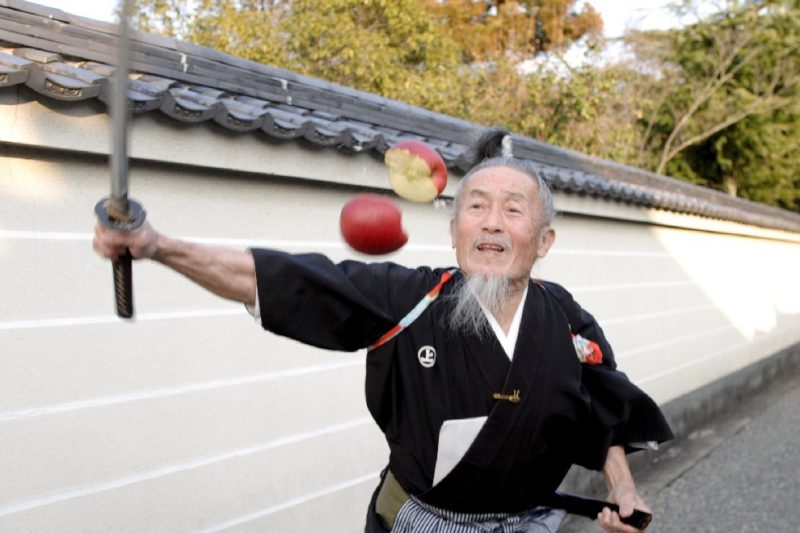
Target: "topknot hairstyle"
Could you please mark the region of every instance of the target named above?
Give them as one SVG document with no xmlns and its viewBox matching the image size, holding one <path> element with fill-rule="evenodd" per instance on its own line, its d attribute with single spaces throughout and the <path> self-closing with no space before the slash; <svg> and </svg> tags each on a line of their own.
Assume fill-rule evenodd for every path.
<svg viewBox="0 0 800 533">
<path fill-rule="evenodd" d="M 469 150 L 466 157 L 470 167 L 468 171 L 459 183 L 454 198 L 454 217 L 458 210 L 465 183 L 475 174 L 481 170 L 494 167 L 506 167 L 511 168 L 529 177 L 537 183 L 541 212 L 539 223 L 540 232 L 544 231 L 551 224 L 555 214 L 554 202 L 550 188 L 537 172 L 530 160 L 514 157 L 513 152 L 514 148 L 512 135 L 506 130 L 499 128 L 490 128 L 482 133 L 478 140 Z"/>
<path fill-rule="evenodd" d="M 500 157 L 513 157 L 513 141 L 508 131 L 498 128 L 491 128 L 484 131 L 473 145 L 469 148 L 466 158 L 471 169 L 485 160 Z"/>
</svg>

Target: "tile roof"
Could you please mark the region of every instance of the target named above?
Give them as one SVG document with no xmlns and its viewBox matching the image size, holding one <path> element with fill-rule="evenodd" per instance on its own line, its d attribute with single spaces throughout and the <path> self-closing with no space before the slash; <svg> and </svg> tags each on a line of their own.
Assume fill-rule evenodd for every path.
<svg viewBox="0 0 800 533">
<path fill-rule="evenodd" d="M 378 156 L 398 140 L 413 138 L 425 141 L 437 149 L 452 170 L 466 171 L 464 154 L 479 125 L 317 79 L 230 56 L 215 50 L 161 36 L 134 31 L 129 95 L 135 113 L 160 112 L 177 121 L 188 123 L 213 121 L 230 130 L 285 140 L 295 140 L 333 149 Z M 0 0 L 0 89 L 24 85 L 43 97 L 67 102 L 97 99 L 108 105 L 117 47 L 116 26 L 19 0 Z M 514 136 L 515 155 L 532 161 L 554 190 L 795 232 L 800 231 L 800 215 L 737 198 L 628 166 L 602 160 L 520 136 Z"/>
</svg>

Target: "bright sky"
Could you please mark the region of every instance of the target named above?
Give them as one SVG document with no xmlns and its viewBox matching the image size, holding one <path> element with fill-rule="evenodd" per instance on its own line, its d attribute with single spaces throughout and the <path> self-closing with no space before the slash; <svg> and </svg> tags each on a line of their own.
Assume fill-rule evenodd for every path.
<svg viewBox="0 0 800 533">
<path fill-rule="evenodd" d="M 113 0 L 36 0 L 34 3 L 53 7 L 69 13 L 97 20 L 111 21 L 113 12 L 117 2 Z"/>
<path fill-rule="evenodd" d="M 588 0 L 601 14 L 605 23 L 605 36 L 610 37 L 620 37 L 627 28 L 652 29 L 674 26 L 679 23 L 666 7 L 670 0 L 638 0 L 634 1 L 618 0 Z M 116 0 L 38 0 L 38 3 L 60 9 L 67 12 L 94 19 L 110 21 L 115 7 L 119 2 Z M 586 0 L 580 0 L 578 6 L 582 5 Z"/>
<path fill-rule="evenodd" d="M 601 14 L 604 22 L 604 33 L 607 38 L 621 37 L 627 29 L 662 29 L 677 25 L 678 21 L 667 7 L 670 0 L 640 0 L 634 1 L 614 0 L 587 0 L 591 5 Z M 578 8 L 587 1 L 582 0 L 577 4 Z"/>
</svg>

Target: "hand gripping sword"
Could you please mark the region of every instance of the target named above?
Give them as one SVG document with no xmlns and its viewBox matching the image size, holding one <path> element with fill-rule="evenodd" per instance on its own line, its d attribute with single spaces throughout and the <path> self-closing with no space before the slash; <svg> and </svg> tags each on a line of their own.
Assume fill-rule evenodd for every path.
<svg viewBox="0 0 800 533">
<path fill-rule="evenodd" d="M 574 495 L 556 492 L 545 503 L 545 505 L 565 510 L 567 513 L 580 515 L 592 519 L 596 519 L 598 514 L 606 507 L 615 512 L 619 512 L 618 505 L 605 501 L 592 499 Z M 620 517 L 621 521 L 640 530 L 645 530 L 652 520 L 652 514 L 635 508 L 633 512 L 630 516 L 624 518 Z"/>
<path fill-rule="evenodd" d="M 111 114 L 113 133 L 113 140 L 111 158 L 111 195 L 96 204 L 95 212 L 100 222 L 118 231 L 131 231 L 141 226 L 145 218 L 145 212 L 139 203 L 128 198 L 128 119 L 130 111 L 127 94 L 131 46 L 129 35 L 129 21 L 132 7 L 130 0 L 121 0 L 119 30 L 118 57 L 112 90 Z M 127 249 L 113 264 L 113 273 L 117 315 L 122 318 L 132 318 L 134 313 L 132 281 L 132 256 Z"/>
</svg>

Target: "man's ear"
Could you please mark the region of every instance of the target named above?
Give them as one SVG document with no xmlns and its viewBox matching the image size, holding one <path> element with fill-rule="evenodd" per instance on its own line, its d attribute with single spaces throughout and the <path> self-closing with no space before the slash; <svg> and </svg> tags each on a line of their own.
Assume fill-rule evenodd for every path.
<svg viewBox="0 0 800 533">
<path fill-rule="evenodd" d="M 556 234 L 555 230 L 551 227 L 547 227 L 542 233 L 537 251 L 537 258 L 544 258 L 553 244 L 555 240 Z"/>
</svg>

